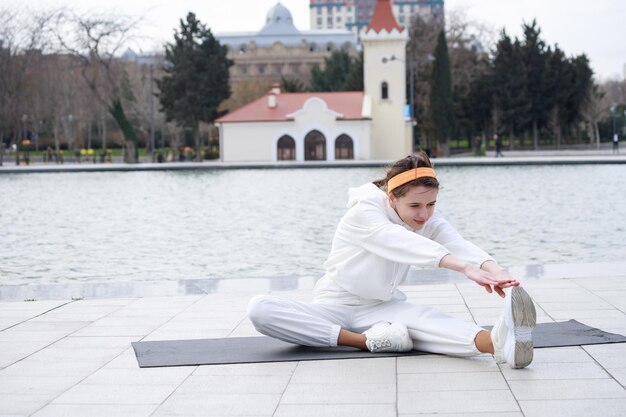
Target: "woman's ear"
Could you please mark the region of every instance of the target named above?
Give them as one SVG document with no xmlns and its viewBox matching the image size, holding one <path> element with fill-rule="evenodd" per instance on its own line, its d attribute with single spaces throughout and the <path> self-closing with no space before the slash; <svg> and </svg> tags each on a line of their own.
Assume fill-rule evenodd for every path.
<svg viewBox="0 0 626 417">
<path fill-rule="evenodd" d="M 396 204 L 397 200 L 393 194 L 389 194 L 388 196 L 388 200 L 391 207 L 395 210 L 396 208 Z"/>
</svg>

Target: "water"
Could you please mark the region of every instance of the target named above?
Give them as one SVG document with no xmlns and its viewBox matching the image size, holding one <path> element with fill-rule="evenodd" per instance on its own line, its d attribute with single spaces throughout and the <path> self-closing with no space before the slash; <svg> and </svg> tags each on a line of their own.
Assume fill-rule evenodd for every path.
<svg viewBox="0 0 626 417">
<path fill-rule="evenodd" d="M 384 170 L 373 168 L 345 169 L 227 170 L 180 172 L 151 172 L 0 175 L 0 279 L 2 284 L 81 282 L 306 276 L 321 276 L 335 228 L 345 209 L 347 189 L 381 177 Z M 443 167 L 437 170 L 442 184 L 438 201 L 439 208 L 464 236 L 492 254 L 505 265 L 618 261 L 626 259 L 626 166 L 621 165 L 497 167 Z"/>
</svg>

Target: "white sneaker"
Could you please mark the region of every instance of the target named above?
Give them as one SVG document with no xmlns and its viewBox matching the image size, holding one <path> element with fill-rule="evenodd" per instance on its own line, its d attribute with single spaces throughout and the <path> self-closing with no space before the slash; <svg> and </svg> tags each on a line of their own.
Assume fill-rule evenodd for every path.
<svg viewBox="0 0 626 417">
<path fill-rule="evenodd" d="M 382 352 L 407 352 L 413 350 L 413 343 L 406 326 L 401 323 L 393 323 L 381 322 L 376 324 L 371 328 L 363 333 L 366 335 L 366 345 L 371 353 Z"/>
<path fill-rule="evenodd" d="M 527 366 L 532 362 L 533 356 L 533 347 L 532 332 L 536 323 L 536 311 L 532 299 L 522 287 L 513 287 L 505 299 L 505 308 L 503 316 L 497 321 L 492 330 L 491 335 L 494 348 L 494 354 L 495 358 L 498 363 L 507 363 L 512 368 L 523 368 Z"/>
</svg>

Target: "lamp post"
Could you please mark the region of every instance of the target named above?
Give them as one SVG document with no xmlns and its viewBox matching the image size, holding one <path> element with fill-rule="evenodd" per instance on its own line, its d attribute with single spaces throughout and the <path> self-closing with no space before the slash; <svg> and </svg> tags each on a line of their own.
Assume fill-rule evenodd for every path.
<svg viewBox="0 0 626 417">
<path fill-rule="evenodd" d="M 153 93 L 152 89 L 153 83 L 153 64 L 149 64 L 150 76 L 150 84 L 149 95 L 150 117 L 150 130 L 151 152 L 151 162 L 154 163 L 155 161 L 155 137 L 154 122 Z"/>
<path fill-rule="evenodd" d="M 73 114 L 69 114 L 68 117 L 68 150 L 71 154 L 73 146 L 72 124 L 74 118 Z"/>
<path fill-rule="evenodd" d="M 616 133 L 616 121 L 615 112 L 617 105 L 615 104 L 613 104 L 610 109 L 612 116 L 612 126 L 613 138 L 615 137 Z"/>
</svg>

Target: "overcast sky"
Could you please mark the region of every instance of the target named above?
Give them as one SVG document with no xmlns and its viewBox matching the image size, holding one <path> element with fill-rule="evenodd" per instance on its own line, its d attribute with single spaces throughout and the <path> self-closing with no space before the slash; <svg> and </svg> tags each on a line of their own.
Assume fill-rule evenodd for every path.
<svg viewBox="0 0 626 417">
<path fill-rule="evenodd" d="M 504 27 L 510 34 L 520 36 L 522 22 L 536 18 L 543 33 L 544 40 L 550 45 L 557 44 L 569 55 L 587 54 L 591 61 L 591 65 L 599 79 L 614 78 L 622 79 L 626 62 L 626 0 L 445 0 L 446 10 L 462 10 L 469 19 L 487 24 L 496 31 Z M 1 8 L 27 7 L 37 9 L 66 5 L 78 10 L 92 10 L 106 13 L 111 12 L 145 16 L 141 34 L 147 37 L 137 46 L 145 50 L 158 49 L 166 41 L 170 40 L 180 18 L 185 16 L 188 11 L 192 11 L 216 33 L 235 31 L 257 31 L 263 26 L 266 13 L 278 1 L 274 0 L 107 0 L 31 0 L 24 2 L 13 0 L 0 0 Z M 309 30 L 309 0 L 280 0 L 292 12 L 296 27 L 301 30 Z M 25 2 L 28 6 L 15 6 Z"/>
</svg>

